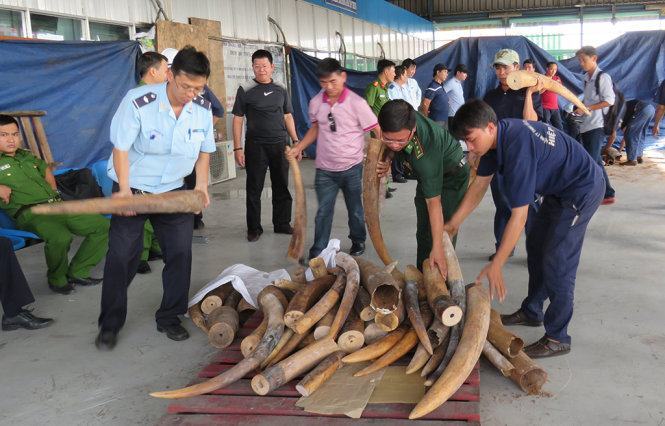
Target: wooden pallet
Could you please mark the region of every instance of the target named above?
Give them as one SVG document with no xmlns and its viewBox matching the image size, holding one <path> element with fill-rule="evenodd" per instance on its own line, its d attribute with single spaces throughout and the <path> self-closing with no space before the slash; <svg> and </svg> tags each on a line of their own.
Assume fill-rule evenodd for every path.
<svg viewBox="0 0 665 426">
<path fill-rule="evenodd" d="M 414 404 L 368 404 L 363 413 L 361 419 L 351 419 L 344 416 L 327 416 L 307 412 L 295 405 L 300 396 L 295 387 L 300 378 L 290 382 L 266 396 L 258 396 L 252 391 L 250 383 L 254 373 L 251 373 L 232 385 L 205 395 L 173 401 L 167 408 L 167 414 L 160 419 L 158 425 L 267 425 L 284 426 L 319 425 L 378 424 L 403 425 L 410 424 L 425 425 L 471 425 L 480 423 L 479 407 L 480 389 L 479 368 L 477 364 L 466 382 L 447 402 L 420 420 L 408 420 L 408 416 Z M 198 375 L 199 381 L 213 377 L 229 369 L 243 358 L 239 348 L 239 341 L 260 323 L 260 317 L 254 316 L 242 327 L 234 344 L 215 355 L 211 364 L 207 365 Z"/>
</svg>

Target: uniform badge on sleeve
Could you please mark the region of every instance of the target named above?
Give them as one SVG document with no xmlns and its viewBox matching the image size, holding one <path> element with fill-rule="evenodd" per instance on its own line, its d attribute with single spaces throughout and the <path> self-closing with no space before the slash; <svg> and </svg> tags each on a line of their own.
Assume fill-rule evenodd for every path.
<svg viewBox="0 0 665 426">
<path fill-rule="evenodd" d="M 416 135 L 413 140 L 413 152 L 417 160 L 424 156 L 425 152 L 424 148 L 418 136 Z"/>
<path fill-rule="evenodd" d="M 157 97 L 155 93 L 151 92 L 149 92 L 133 100 L 132 102 L 136 108 L 140 108 L 149 104 L 155 101 Z"/>
<path fill-rule="evenodd" d="M 211 102 L 207 100 L 201 96 L 198 96 L 194 98 L 192 102 L 197 105 L 198 105 L 208 110 L 211 110 Z"/>
</svg>

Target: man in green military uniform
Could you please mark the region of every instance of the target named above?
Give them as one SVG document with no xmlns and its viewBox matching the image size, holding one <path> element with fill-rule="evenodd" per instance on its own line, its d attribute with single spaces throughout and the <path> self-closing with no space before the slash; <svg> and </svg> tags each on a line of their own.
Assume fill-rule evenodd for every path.
<svg viewBox="0 0 665 426">
<path fill-rule="evenodd" d="M 388 87 L 393 81 L 395 77 L 395 63 L 386 59 L 378 60 L 377 67 L 377 79 L 368 85 L 365 90 L 364 97 L 365 99 L 376 116 L 378 115 L 383 105 L 389 100 L 388 93 Z"/>
<path fill-rule="evenodd" d="M 414 200 L 417 214 L 417 263 L 419 268 L 428 256 L 432 267 L 437 267 L 445 278 L 447 268 L 443 248 L 444 220 L 448 221 L 456 211 L 467 189 L 469 177 L 469 168 L 459 142 L 449 133 L 434 122 L 417 112 L 404 100 L 391 100 L 383 106 L 378 118 L 382 133 L 382 140 L 390 150 L 395 151 L 400 160 L 409 162 L 417 177 L 416 195 Z M 379 162 L 377 172 L 382 176 L 390 170 L 389 162 Z"/>
<path fill-rule="evenodd" d="M 20 134 L 18 124 L 12 116 L 0 115 L 0 207 L 15 220 L 18 228 L 37 234 L 45 243 L 45 253 L 48 270 L 47 275 L 49 286 L 56 293 L 67 294 L 73 290 L 73 285 L 92 285 L 100 283 L 101 279 L 90 278 L 90 271 L 106 254 L 108 243 L 109 220 L 100 215 L 70 215 L 36 216 L 30 211 L 30 207 L 37 204 L 50 203 L 61 201 L 54 178 L 46 163 L 25 150 L 18 148 L 20 144 Z M 85 237 L 75 256 L 68 263 L 68 253 L 74 234 Z"/>
</svg>

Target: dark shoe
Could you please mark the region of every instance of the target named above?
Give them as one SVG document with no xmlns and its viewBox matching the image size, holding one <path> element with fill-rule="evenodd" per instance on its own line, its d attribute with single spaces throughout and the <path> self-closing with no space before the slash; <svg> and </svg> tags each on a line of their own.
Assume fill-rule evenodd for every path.
<svg viewBox="0 0 665 426">
<path fill-rule="evenodd" d="M 279 234 L 285 234 L 289 235 L 293 234 L 293 227 L 289 225 L 284 226 L 276 227 L 274 229 L 274 233 Z"/>
<path fill-rule="evenodd" d="M 638 161 L 634 160 L 629 160 L 619 163 L 620 166 L 636 166 L 638 163 Z"/>
<path fill-rule="evenodd" d="M 205 226 L 204 222 L 201 219 L 197 218 L 196 217 L 194 224 L 194 229 L 196 230 L 203 229 Z"/>
<path fill-rule="evenodd" d="M 363 242 L 353 242 L 349 253 L 352 256 L 360 256 L 364 254 L 365 248 L 365 243 Z"/>
<path fill-rule="evenodd" d="M 562 343 L 544 336 L 543 338 L 523 348 L 524 353 L 531 358 L 540 358 L 564 355 L 570 352 L 572 346 L 568 343 Z"/>
<path fill-rule="evenodd" d="M 23 328 L 29 330 L 34 330 L 47 327 L 52 324 L 54 320 L 50 318 L 42 318 L 34 316 L 29 310 L 22 309 L 20 313 L 13 317 L 5 317 L 3 314 L 2 321 L 2 330 L 7 331 Z"/>
<path fill-rule="evenodd" d="M 393 196 L 393 195 L 390 191 L 386 191 L 385 196 L 386 199 L 392 198 Z"/>
<path fill-rule="evenodd" d="M 48 285 L 50 289 L 54 292 L 65 295 L 71 294 L 73 290 L 74 292 L 74 288 L 71 283 L 66 284 L 63 286 L 57 286 L 49 283 Z"/>
<path fill-rule="evenodd" d="M 530 318 L 520 309 L 513 313 L 505 315 L 501 315 L 501 319 L 504 326 L 518 325 L 522 325 L 532 327 L 539 327 L 543 325 L 542 321 L 535 320 Z"/>
<path fill-rule="evenodd" d="M 151 272 L 151 268 L 148 262 L 146 261 L 140 261 L 140 262 L 137 269 L 137 273 L 140 274 L 146 274 Z"/>
<path fill-rule="evenodd" d="M 118 333 L 113 331 L 106 331 L 100 330 L 97 336 L 95 341 L 95 345 L 98 350 L 106 351 L 110 351 L 116 346 Z"/>
<path fill-rule="evenodd" d="M 602 200 L 601 205 L 609 205 L 614 204 L 616 200 L 615 197 L 611 196 L 613 197 L 606 197 Z"/>
<path fill-rule="evenodd" d="M 250 242 L 254 242 L 258 241 L 260 237 L 263 232 L 261 231 L 248 231 L 247 234 L 247 241 Z"/>
<path fill-rule="evenodd" d="M 393 192 L 397 190 L 397 188 L 388 187 L 387 190 L 389 192 Z"/>
<path fill-rule="evenodd" d="M 641 157 L 637 157 L 637 162 L 638 164 L 642 164 L 643 162 L 643 158 Z"/>
<path fill-rule="evenodd" d="M 488 259 L 490 262 L 493 261 L 494 257 L 495 257 L 496 253 L 495 253 L 491 255 Z M 514 255 L 514 250 L 510 253 L 509 257 L 513 257 Z"/>
<path fill-rule="evenodd" d="M 161 252 L 150 251 L 149 254 L 148 259 L 146 260 L 151 261 L 158 260 L 163 258 L 163 256 Z"/>
<path fill-rule="evenodd" d="M 405 183 L 408 181 L 402 176 L 396 176 L 398 177 L 393 177 L 393 182 L 398 183 Z"/>
<path fill-rule="evenodd" d="M 70 277 L 68 280 L 69 284 L 73 285 L 84 286 L 92 286 L 100 284 L 103 280 L 102 278 L 94 278 L 90 277 L 86 278 L 81 278 Z"/>
<path fill-rule="evenodd" d="M 185 340 L 189 338 L 189 334 L 183 326 L 179 324 L 163 326 L 157 326 L 157 329 L 159 332 L 166 333 L 167 337 L 175 341 L 180 341 Z"/>
</svg>

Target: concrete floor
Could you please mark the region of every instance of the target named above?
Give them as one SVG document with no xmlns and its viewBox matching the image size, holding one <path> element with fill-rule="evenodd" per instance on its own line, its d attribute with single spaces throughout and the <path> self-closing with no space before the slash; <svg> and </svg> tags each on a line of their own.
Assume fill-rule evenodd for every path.
<svg viewBox="0 0 665 426">
<path fill-rule="evenodd" d="M 577 279 L 576 310 L 570 329 L 574 348 L 569 356 L 543 360 L 541 364 L 548 371 L 547 396 L 528 397 L 486 363 L 481 364 L 481 419 L 487 425 L 665 424 L 664 368 L 665 336 L 663 254 L 665 250 L 665 186 L 656 162 L 637 168 L 610 167 L 609 172 L 619 200 L 614 206 L 601 207 L 589 227 Z M 0 332 L 0 424 L 14 425 L 131 424 L 152 424 L 165 413 L 168 402 L 148 397 L 148 391 L 184 386 L 216 351 L 207 344 L 207 339 L 188 320 L 184 323 L 193 335 L 187 342 L 174 342 L 156 332 L 153 317 L 161 297 L 160 262 L 152 262 L 153 273 L 136 278 L 129 290 L 129 316 L 116 349 L 110 353 L 99 353 L 94 346 L 101 288 L 80 288 L 70 296 L 57 295 L 47 290 L 42 245 L 19 251 L 19 258 L 37 299 L 36 313 L 55 317 L 57 321 L 52 327 L 39 331 Z M 240 170 L 239 179 L 213 186 L 213 202 L 205 217 L 207 244 L 195 244 L 191 294 L 229 265 L 240 262 L 269 271 L 284 266 L 288 236 L 272 234 L 268 190 L 264 199 L 263 223 L 266 231 L 258 244 L 245 242 L 244 173 Z M 385 202 L 382 223 L 386 241 L 394 257 L 404 264 L 415 262 L 414 181 L 399 185 L 394 198 Z M 472 281 L 492 251 L 492 207 L 489 195 L 462 229 L 457 252 L 467 281 Z M 506 302 L 493 305 L 502 312 L 514 311 L 526 292 L 527 271 L 524 244 L 520 241 L 516 254 L 504 269 L 509 292 Z M 303 174 L 308 189 L 309 239 L 311 243 L 316 204 L 313 189 L 313 161 L 303 161 Z M 345 206 L 339 198 L 332 236 L 342 239 L 342 249 L 348 250 Z M 528 344 L 542 336 L 543 329 L 515 328 Z M 366 258 L 378 260 L 369 242 Z"/>
</svg>

